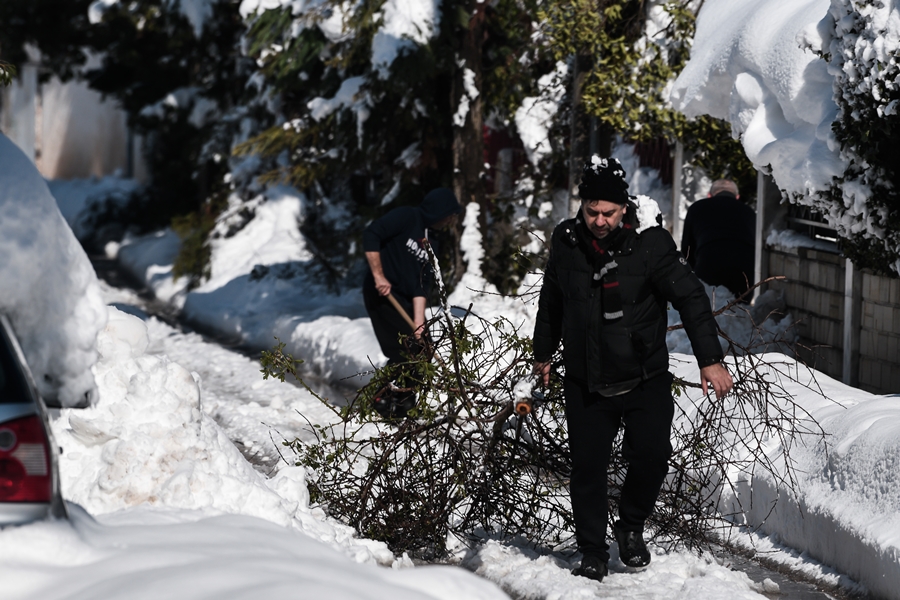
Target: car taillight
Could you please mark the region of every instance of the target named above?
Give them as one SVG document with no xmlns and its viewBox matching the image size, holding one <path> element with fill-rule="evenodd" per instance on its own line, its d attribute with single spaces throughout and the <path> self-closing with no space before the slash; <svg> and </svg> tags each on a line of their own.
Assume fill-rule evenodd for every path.
<svg viewBox="0 0 900 600">
<path fill-rule="evenodd" d="M 0 502 L 50 502 L 52 493 L 52 484 L 48 443 L 39 416 L 31 416 L 3 423 L 0 427 Z"/>
</svg>

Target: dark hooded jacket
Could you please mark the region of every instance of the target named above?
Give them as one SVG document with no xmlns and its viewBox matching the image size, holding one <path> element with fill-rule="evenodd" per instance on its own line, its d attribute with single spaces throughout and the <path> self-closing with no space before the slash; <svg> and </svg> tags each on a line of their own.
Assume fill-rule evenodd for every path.
<svg viewBox="0 0 900 600">
<path fill-rule="evenodd" d="M 721 361 L 723 356 L 708 298 L 703 286 L 676 248 L 670 234 L 661 227 L 651 227 L 637 234 L 634 218 L 635 211 L 630 209 L 626 214 L 632 221 L 609 235 L 614 236 L 607 250 L 615 262 L 623 316 L 611 319 L 604 317 L 601 286 L 593 281 L 594 267 L 576 233 L 578 219 L 565 220 L 553 231 L 550 258 L 545 271 L 533 341 L 534 359 L 538 362 L 549 361 L 562 340 L 565 376 L 586 383 L 591 391 L 610 396 L 630 390 L 641 381 L 668 371 L 668 353 L 666 344 L 667 302 L 679 311 L 700 367 Z"/>
<path fill-rule="evenodd" d="M 417 297 L 427 297 L 433 275 L 425 245 L 428 228 L 449 216 L 460 213 L 462 209 L 453 192 L 446 188 L 438 188 L 428 193 L 418 207 L 397 207 L 368 225 L 363 234 L 363 248 L 365 252 L 380 251 L 384 275 L 392 285 L 392 293 L 408 300 Z M 374 279 L 370 271 L 366 275 L 364 286 L 374 290 Z"/>
</svg>

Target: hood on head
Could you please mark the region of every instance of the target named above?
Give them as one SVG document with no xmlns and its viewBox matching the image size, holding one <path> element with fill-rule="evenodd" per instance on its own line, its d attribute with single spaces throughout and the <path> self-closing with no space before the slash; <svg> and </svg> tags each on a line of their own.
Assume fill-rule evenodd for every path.
<svg viewBox="0 0 900 600">
<path fill-rule="evenodd" d="M 448 188 L 436 188 L 428 193 L 424 198 L 419 206 L 426 226 L 430 226 L 449 216 L 461 213 L 464 209 L 459 203 L 453 191 Z"/>
</svg>

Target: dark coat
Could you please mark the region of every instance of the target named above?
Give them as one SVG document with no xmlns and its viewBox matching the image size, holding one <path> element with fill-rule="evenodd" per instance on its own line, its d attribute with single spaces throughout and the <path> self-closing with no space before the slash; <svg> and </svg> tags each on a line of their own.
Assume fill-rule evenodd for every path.
<svg viewBox="0 0 900 600">
<path fill-rule="evenodd" d="M 398 207 L 368 225 L 363 234 L 363 248 L 365 252 L 379 251 L 385 276 L 392 286 L 392 292 L 407 300 L 417 297 L 427 297 L 433 275 L 428 254 L 425 248 L 428 228 L 445 218 L 458 213 L 462 210 L 452 191 L 446 188 L 439 188 L 429 192 L 418 207 Z M 368 270 L 363 286 L 374 290 L 374 278 Z"/>
<path fill-rule="evenodd" d="M 681 250 L 699 278 L 711 286 L 725 286 L 736 296 L 743 294 L 754 280 L 756 223 L 756 213 L 732 194 L 724 192 L 712 197 L 699 200 L 689 207 L 684 221 Z"/>
<path fill-rule="evenodd" d="M 571 219 L 561 223 L 552 234 L 550 259 L 545 271 L 533 341 L 535 362 L 549 361 L 562 339 L 565 376 L 587 383 L 590 392 L 612 395 L 631 389 L 638 383 L 668 370 L 668 352 L 666 344 L 667 302 L 679 311 L 700 367 L 722 361 L 723 355 L 709 301 L 703 286 L 676 248 L 670 234 L 660 227 L 652 227 L 638 234 L 635 230 L 622 230 L 608 250 L 618 265 L 617 273 L 624 315 L 615 320 L 605 320 L 602 315 L 600 287 L 592 282 L 593 266 L 575 234 L 576 220 Z"/>
</svg>

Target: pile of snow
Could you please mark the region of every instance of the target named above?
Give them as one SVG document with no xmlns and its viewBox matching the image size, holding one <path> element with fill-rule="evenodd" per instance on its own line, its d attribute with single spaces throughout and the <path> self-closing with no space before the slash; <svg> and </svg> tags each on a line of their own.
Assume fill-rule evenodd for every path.
<svg viewBox="0 0 900 600">
<path fill-rule="evenodd" d="M 212 239 L 211 278 L 188 292 L 186 279 L 173 278 L 172 268 L 180 247 L 180 238 L 170 230 L 125 239 L 117 249 L 118 262 L 123 268 L 153 291 L 155 296 L 180 308 L 185 319 L 201 330 L 211 331 L 238 344 L 257 349 L 271 349 L 277 338 L 286 344 L 285 351 L 305 360 L 304 368 L 327 380 L 349 379 L 352 386 L 365 383 L 373 367 L 386 363 L 367 317 L 359 289 L 342 292 L 329 289 L 308 275 L 314 258 L 298 228 L 304 198 L 296 189 L 277 187 L 247 202 L 231 198 L 231 205 L 219 221 L 220 235 Z M 248 223 L 239 223 L 248 212 L 254 216 Z M 235 233 L 227 232 L 236 223 L 240 224 Z"/>
<path fill-rule="evenodd" d="M 184 511 L 156 510 L 144 507 L 95 519 L 77 507 L 70 507 L 71 521 L 42 523 L 0 532 L 0 576 L 3 582 L 3 597 L 8 600 L 101 598 L 105 600 L 135 600 L 227 598 L 233 600 L 287 597 L 420 600 L 499 600 L 507 597 L 492 584 L 462 571 L 448 567 L 427 567 L 412 569 L 387 569 L 368 564 L 355 564 L 337 551 L 302 534 L 261 519 L 238 515 L 205 516 Z"/>
<path fill-rule="evenodd" d="M 10 318 L 42 395 L 68 406 L 82 404 L 96 392 L 90 369 L 96 359 L 95 338 L 105 322 L 106 314 L 94 271 L 87 257 L 61 214 L 46 184 L 33 164 L 6 136 L 0 134 L 0 266 L 0 310 Z"/>
<path fill-rule="evenodd" d="M 202 412 L 200 385 L 191 373 L 164 355 L 149 355 L 147 327 L 141 319 L 110 307 L 108 323 L 98 338 L 99 360 L 94 370 L 100 395 L 91 408 L 63 410 L 54 424 L 54 434 L 64 453 L 60 460 L 64 495 L 96 515 L 142 504 L 187 509 L 200 509 L 257 516 L 283 525 L 310 520 L 303 469 L 285 469 L 269 481 L 255 471 L 211 418 Z"/>
<path fill-rule="evenodd" d="M 829 9 L 829 0 L 802 0 L 791 2 L 776 0 L 750 0 L 738 3 L 728 0 L 707 0 L 700 12 L 690 60 L 674 85 L 671 99 L 675 107 L 689 116 L 705 114 L 731 121 L 735 138 L 739 136 L 748 157 L 758 169 L 765 170 L 769 167 L 779 188 L 802 195 L 827 188 L 833 177 L 841 175 L 844 167 L 831 126 L 838 112 L 833 96 L 833 77 L 828 73 L 826 62 L 812 53 L 811 47 L 822 47 L 821 32 L 816 28 Z"/>
</svg>

